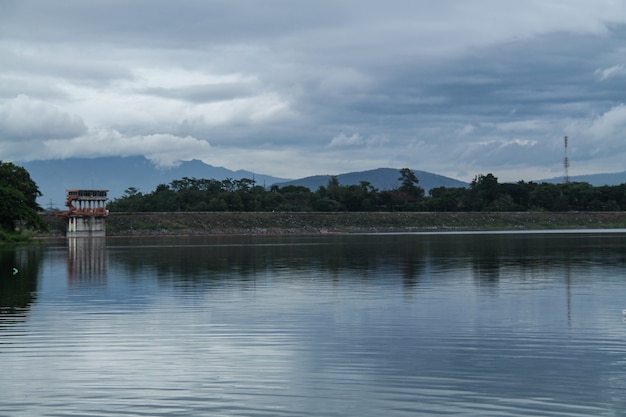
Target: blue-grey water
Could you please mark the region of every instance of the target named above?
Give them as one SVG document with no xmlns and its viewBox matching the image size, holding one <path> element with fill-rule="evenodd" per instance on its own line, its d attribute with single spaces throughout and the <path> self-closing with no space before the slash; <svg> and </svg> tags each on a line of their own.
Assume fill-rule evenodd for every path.
<svg viewBox="0 0 626 417">
<path fill-rule="evenodd" d="M 102 239 L 54 240 L 0 251 L 0 416 L 626 416 L 626 325 L 622 311 L 626 306 L 626 232 L 355 235 Z"/>
</svg>

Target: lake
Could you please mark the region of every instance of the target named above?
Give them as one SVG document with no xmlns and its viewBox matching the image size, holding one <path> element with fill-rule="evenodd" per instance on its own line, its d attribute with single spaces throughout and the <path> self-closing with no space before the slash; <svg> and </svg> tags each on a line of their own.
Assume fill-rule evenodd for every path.
<svg viewBox="0 0 626 417">
<path fill-rule="evenodd" d="M 229 236 L 52 240 L 0 251 L 0 415 L 5 416 L 501 416 L 626 416 L 626 324 L 621 310 L 626 309 L 626 231 L 584 231 L 576 232 L 399 234 L 287 236 Z"/>
</svg>

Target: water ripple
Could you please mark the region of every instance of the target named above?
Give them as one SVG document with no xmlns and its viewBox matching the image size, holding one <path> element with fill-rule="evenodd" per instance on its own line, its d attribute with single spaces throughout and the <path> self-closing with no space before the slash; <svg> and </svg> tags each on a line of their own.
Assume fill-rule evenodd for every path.
<svg viewBox="0 0 626 417">
<path fill-rule="evenodd" d="M 594 236 L 589 254 L 579 247 L 576 265 L 566 264 L 567 256 L 545 243 L 542 253 L 533 246 L 526 257 L 517 253 L 525 237 L 516 235 L 511 243 L 500 235 L 496 260 L 479 257 L 488 243 L 484 237 L 462 236 L 443 239 L 423 236 L 379 237 L 376 243 L 362 236 L 356 242 L 334 237 L 293 246 L 284 241 L 256 242 L 249 248 L 242 242 L 224 245 L 186 242 L 181 250 L 194 252 L 173 268 L 144 267 L 152 252 L 167 256 L 154 241 L 151 248 L 138 246 L 138 257 L 132 257 L 133 244 L 108 249 L 105 279 L 76 286 L 55 246 L 50 263 L 40 271 L 35 297 L 31 304 L 0 316 L 0 416 L 167 416 L 186 415 L 263 416 L 599 416 L 620 415 L 626 407 L 626 328 L 620 312 L 626 281 L 616 276 L 615 256 L 610 252 L 604 270 Z M 167 251 L 177 252 L 175 241 L 167 241 Z M 234 247 L 240 259 L 228 260 Z M 532 234 L 534 246 L 541 236 Z"/>
</svg>

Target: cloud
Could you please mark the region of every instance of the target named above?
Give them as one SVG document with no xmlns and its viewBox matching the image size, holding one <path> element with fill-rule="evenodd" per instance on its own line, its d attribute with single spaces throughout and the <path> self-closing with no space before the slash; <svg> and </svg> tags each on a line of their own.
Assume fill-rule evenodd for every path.
<svg viewBox="0 0 626 417">
<path fill-rule="evenodd" d="M 0 138 L 4 141 L 17 141 L 67 137 L 73 137 L 83 134 L 87 129 L 83 121 L 79 116 L 63 111 L 57 107 L 41 100 L 31 98 L 21 93 L 16 98 L 10 99 L 0 103 Z"/>
<path fill-rule="evenodd" d="M 619 139 L 623 127 L 620 108 L 626 86 L 623 38 L 626 28 L 626 3 L 612 0 L 532 0 L 522 3 L 482 0 L 470 2 L 417 0 L 317 2 L 295 3 L 284 0 L 269 0 L 241 7 L 237 2 L 189 0 L 183 4 L 148 0 L 125 2 L 67 0 L 63 9 L 52 3 L 27 0 L 12 3 L 0 14 L 2 67 L 0 71 L 0 159 L 143 154 L 164 165 L 201 156 L 205 161 L 235 169 L 269 170 L 264 173 L 290 177 L 323 169 L 327 172 L 407 166 L 471 180 L 476 173 L 503 169 L 510 173 L 557 170 L 561 164 L 561 138 L 567 133 L 573 138 L 572 161 L 607 154 L 626 156 Z M 597 159 L 597 170 L 604 169 L 605 161 Z"/>
<path fill-rule="evenodd" d="M 342 132 L 341 133 L 333 137 L 326 147 L 331 148 L 337 148 L 358 147 L 362 146 L 367 147 L 379 147 L 384 145 L 389 142 L 389 137 L 385 134 L 374 134 L 364 139 L 360 134 L 356 133 L 349 136 Z"/>
<path fill-rule="evenodd" d="M 622 76 L 626 74 L 625 66 L 623 65 L 614 65 L 610 67 L 602 69 L 598 69 L 593 73 L 599 76 L 600 81 L 603 81 L 609 78 L 617 76 Z"/>
<path fill-rule="evenodd" d="M 66 108 L 80 113 L 91 128 L 106 128 L 118 131 L 126 135 L 148 135 L 167 132 L 174 135 L 210 137 L 217 143 L 224 140 L 224 131 L 232 144 L 233 132 L 239 132 L 238 140 L 247 140 L 243 134 L 248 126 L 257 126 L 257 132 L 263 129 L 263 125 L 278 123 L 297 116 L 286 97 L 255 87 L 255 81 L 236 74 L 222 75 L 177 70 L 164 67 L 158 70 L 134 71 L 133 77 L 117 82 L 113 87 L 104 89 L 90 86 L 66 87 L 66 94 L 76 98 L 64 104 Z"/>
<path fill-rule="evenodd" d="M 358 133 L 354 133 L 353 135 L 349 136 L 345 135 L 343 132 L 338 135 L 334 137 L 328 145 L 330 147 L 338 147 L 347 146 L 362 145 L 364 142 L 362 138 Z"/>
<path fill-rule="evenodd" d="M 183 69 L 170 66 L 157 68 L 139 68 L 132 71 L 132 78 L 123 81 L 122 85 L 125 94 L 144 95 L 153 96 L 157 98 L 178 100 L 192 104 L 198 104 L 232 100 L 259 95 L 264 93 L 255 77 L 237 73 L 221 74 L 204 71 Z"/>
<path fill-rule="evenodd" d="M 626 133 L 626 107 L 623 103 L 612 108 L 603 114 L 594 119 L 588 129 L 587 132 L 598 145 L 609 148 L 617 146 L 622 148 L 626 147 L 624 140 Z"/>
<path fill-rule="evenodd" d="M 461 128 L 457 130 L 457 132 L 460 136 L 464 136 L 470 134 L 476 130 L 476 127 L 470 124 L 466 124 Z"/>
<path fill-rule="evenodd" d="M 115 130 L 95 129 L 82 136 L 65 139 L 49 139 L 38 141 L 26 148 L 19 146 L 4 147 L 0 144 L 0 150 L 7 153 L 12 153 L 13 159 L 26 162 L 34 160 L 49 159 L 87 158 L 111 156 L 129 156 L 142 155 L 154 162 L 158 166 L 166 168 L 178 165 L 182 160 L 199 159 L 205 158 L 211 154 L 211 147 L 208 142 L 188 136 L 180 137 L 169 134 L 161 134 L 130 136 L 126 136 Z"/>
</svg>

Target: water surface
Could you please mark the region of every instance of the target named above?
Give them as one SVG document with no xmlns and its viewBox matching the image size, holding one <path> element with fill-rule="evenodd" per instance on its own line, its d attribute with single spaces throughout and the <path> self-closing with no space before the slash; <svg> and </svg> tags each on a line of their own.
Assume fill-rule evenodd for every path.
<svg viewBox="0 0 626 417">
<path fill-rule="evenodd" d="M 293 236 L 54 240 L 0 252 L 0 415 L 15 416 L 382 416 L 591 416 L 626 416 L 626 329 L 621 310 L 626 307 L 626 232 L 594 232 L 590 233 L 519 233 Z"/>
</svg>

